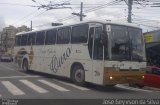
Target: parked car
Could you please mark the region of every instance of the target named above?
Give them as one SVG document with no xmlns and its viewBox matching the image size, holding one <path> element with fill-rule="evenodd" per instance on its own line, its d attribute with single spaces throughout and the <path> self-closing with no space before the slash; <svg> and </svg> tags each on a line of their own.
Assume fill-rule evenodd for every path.
<svg viewBox="0 0 160 105">
<path fill-rule="evenodd" d="M 146 72 L 146 73 L 144 77 L 143 85 L 146 86 L 154 87 L 159 88 L 160 88 L 160 68 L 155 66 L 148 66 Z"/>
<path fill-rule="evenodd" d="M 153 87 L 158 88 L 160 88 L 160 68 L 155 66 L 147 66 L 146 73 L 144 76 L 144 79 L 142 84 L 131 84 L 129 85 L 133 87 L 137 87 L 141 88 L 145 86 Z"/>
<path fill-rule="evenodd" d="M 1 55 L 0 60 L 2 62 L 9 62 L 13 61 L 13 58 L 11 56 L 7 55 Z"/>
</svg>

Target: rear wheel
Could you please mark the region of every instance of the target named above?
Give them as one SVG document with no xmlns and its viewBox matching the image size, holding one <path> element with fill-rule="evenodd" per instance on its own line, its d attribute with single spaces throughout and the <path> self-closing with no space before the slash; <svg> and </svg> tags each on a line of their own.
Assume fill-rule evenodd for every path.
<svg viewBox="0 0 160 105">
<path fill-rule="evenodd" d="M 28 72 L 28 62 L 29 61 L 25 60 L 23 62 L 23 70 L 24 72 Z"/>
<path fill-rule="evenodd" d="M 83 86 L 84 84 L 85 86 L 85 73 L 83 67 L 79 65 L 77 65 L 73 68 L 72 73 L 72 74 L 71 78 L 75 84 Z"/>
</svg>

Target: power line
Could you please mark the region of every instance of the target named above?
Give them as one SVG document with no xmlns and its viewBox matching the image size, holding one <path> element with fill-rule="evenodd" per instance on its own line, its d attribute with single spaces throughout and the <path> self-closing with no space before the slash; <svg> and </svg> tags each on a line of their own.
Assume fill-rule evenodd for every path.
<svg viewBox="0 0 160 105">
<path fill-rule="evenodd" d="M 58 9 L 67 9 L 65 8 L 71 9 L 71 7 L 66 7 L 66 5 L 70 5 L 70 3 L 64 3 L 66 2 L 60 3 L 56 3 L 52 4 L 51 0 L 48 4 L 42 4 L 36 1 L 37 0 L 32 0 L 33 2 L 39 5 L 40 6 L 34 6 L 39 8 L 38 9 L 42 8 L 47 10 Z"/>
<path fill-rule="evenodd" d="M 80 13 L 74 13 L 76 12 L 72 13 L 72 14 L 80 17 L 80 21 L 82 21 L 84 19 L 82 18 L 87 16 L 83 14 L 83 2 L 81 2 L 81 4 Z"/>
<path fill-rule="evenodd" d="M 34 7 L 34 5 L 28 5 L 17 3 L 9 3 L 5 2 L 7 3 L 0 3 L 0 5 L 5 5 L 18 6 L 25 6 Z"/>
<path fill-rule="evenodd" d="M 12 24 L 14 25 L 25 19 L 30 16 L 34 14 L 38 11 L 40 11 L 38 9 L 34 11 L 19 19 Z"/>
<path fill-rule="evenodd" d="M 136 24 L 149 27 L 155 28 L 159 29 L 160 27 L 156 26 L 158 27 L 154 26 L 148 25 L 140 23 L 132 22 L 135 24 Z"/>
<path fill-rule="evenodd" d="M 103 4 L 103 5 L 92 8 L 85 11 L 83 12 L 86 13 L 93 12 L 93 11 L 104 8 L 105 7 L 111 5 L 113 5 L 117 2 L 113 1 L 115 2 L 110 2 L 106 4 Z M 70 16 L 57 20 L 60 22 L 68 20 L 74 18 L 72 17 L 76 17 L 71 15 Z M 105 5 L 105 6 L 104 7 L 104 5 Z"/>
<path fill-rule="evenodd" d="M 26 6 L 37 7 L 38 7 L 38 10 L 42 8 L 43 8 L 47 11 L 43 11 L 45 12 L 52 9 L 58 9 L 69 8 L 71 7 L 65 7 L 65 5 L 69 5 L 67 3 L 55 4 L 51 4 L 51 3 L 50 1 L 48 5 L 46 5 L 42 4 L 34 0 L 32 0 L 33 2 L 41 6 L 36 6 L 28 5 Z M 17 21 L 23 20 L 28 17 L 34 13 L 36 13 L 34 12 L 32 13 L 31 13 L 28 15 L 23 17 L 19 20 Z M 5 4 L 19 5 L 21 4 L 10 3 L 7 3 Z M 38 16 L 44 13 L 41 13 L 37 15 L 31 18 L 31 19 Z M 25 23 L 29 20 L 31 20 L 29 19 L 24 22 Z M 17 22 L 18 21 L 14 22 L 17 23 Z"/>
<path fill-rule="evenodd" d="M 149 19 L 147 19 L 137 15 L 133 14 L 131 14 L 138 18 L 149 21 L 153 21 L 158 22 L 160 21 Z"/>
<path fill-rule="evenodd" d="M 84 12 L 84 13 L 88 13 L 94 11 L 105 7 L 105 6 L 104 5 L 110 6 L 108 5 L 110 3 L 106 3 L 108 4 L 102 4 L 102 5 L 89 9 L 85 11 Z M 75 17 L 76 16 L 70 16 L 66 17 L 58 20 L 61 21 L 65 21 Z M 119 2 L 114 1 L 113 2 L 109 2 L 113 4 L 111 5 L 115 4 L 115 5 Z M 121 5 L 123 4 L 118 4 Z M 139 3 L 138 4 L 139 6 Z M 71 3 L 71 5 L 72 5 L 72 4 Z M 74 4 L 73 3 L 73 5 L 74 5 Z M 84 5 L 85 5 L 85 4 L 84 3 Z M 89 5 L 89 4 L 88 3 L 88 5 Z M 92 5 L 92 4 L 91 3 L 91 5 Z M 151 21 L 152 21 L 152 20 L 151 19 Z M 154 26 L 153 25 L 153 27 L 154 27 Z M 103 7 L 103 6 L 104 6 L 104 7 Z"/>
<path fill-rule="evenodd" d="M 118 3 L 122 1 L 117 1 L 117 0 L 110 2 L 106 4 L 102 4 L 103 5 L 97 6 L 97 7 L 93 7 L 93 8 L 84 11 L 84 13 L 89 13 L 90 12 L 96 11 L 96 10 L 101 9 L 107 6 L 113 5 Z M 67 17 L 60 19 L 57 20 L 57 22 L 62 22 L 62 21 L 65 21 L 74 18 L 75 16 L 71 15 Z M 35 27 L 43 26 L 43 25 L 39 25 Z M 48 23 L 49 24 L 49 23 Z M 45 24 L 44 25 L 45 25 Z"/>
<path fill-rule="evenodd" d="M 20 24 L 23 24 L 27 22 L 32 20 L 32 19 L 41 15 L 45 13 L 47 10 L 44 11 L 38 14 L 27 20 Z"/>
<path fill-rule="evenodd" d="M 116 1 L 108 2 L 110 3 L 99 5 L 101 6 L 94 7 L 83 12 L 85 13 L 92 12 L 103 8 L 107 6 L 114 5 L 120 2 L 122 1 L 120 1 L 114 0 Z"/>
</svg>

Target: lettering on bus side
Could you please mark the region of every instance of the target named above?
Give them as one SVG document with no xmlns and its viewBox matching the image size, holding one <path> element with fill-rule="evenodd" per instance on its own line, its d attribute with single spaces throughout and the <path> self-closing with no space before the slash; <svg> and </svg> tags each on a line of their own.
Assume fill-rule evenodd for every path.
<svg viewBox="0 0 160 105">
<path fill-rule="evenodd" d="M 50 65 L 50 70 L 52 70 L 55 74 L 57 72 L 62 65 L 63 63 L 64 65 L 64 63 L 67 59 L 69 56 L 70 58 L 71 50 L 72 49 L 68 48 L 66 50 L 60 58 L 57 58 L 56 55 L 53 55 Z"/>
</svg>

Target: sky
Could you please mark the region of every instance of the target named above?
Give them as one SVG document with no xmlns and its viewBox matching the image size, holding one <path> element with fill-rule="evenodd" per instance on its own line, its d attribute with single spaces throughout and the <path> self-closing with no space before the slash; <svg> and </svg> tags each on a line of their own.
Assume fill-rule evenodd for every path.
<svg viewBox="0 0 160 105">
<path fill-rule="evenodd" d="M 83 10 L 85 15 L 88 15 L 82 20 L 89 20 L 93 19 L 106 20 L 116 21 L 127 22 L 127 18 L 128 12 L 127 6 L 125 2 L 120 0 L 116 2 L 113 2 L 116 0 L 32 0 L 0 0 L 0 30 L 5 27 L 11 25 L 18 27 L 23 25 L 27 25 L 29 28 L 31 19 L 33 23 L 33 29 L 37 29 L 46 27 L 50 27 L 50 24 L 54 22 L 60 22 L 65 24 L 68 23 L 73 23 L 79 21 L 79 17 L 75 16 L 72 15 L 73 12 L 79 13 L 80 9 L 80 3 L 83 2 Z M 158 0 L 149 0 L 149 2 L 135 2 L 133 3 L 132 16 L 133 23 L 142 27 L 143 31 L 143 32 L 160 29 L 160 7 L 152 7 L 150 6 L 154 3 L 160 3 L 160 1 Z M 58 9 L 54 9 L 46 11 L 44 8 L 38 9 L 39 8 L 34 6 L 38 6 L 41 4 L 47 5 L 51 2 L 53 4 L 69 3 L 72 5 L 66 5 L 66 7 L 70 7 L 72 8 Z M 37 1 L 35 2 L 32 1 Z M 148 5 L 145 4 L 150 4 Z"/>
</svg>

